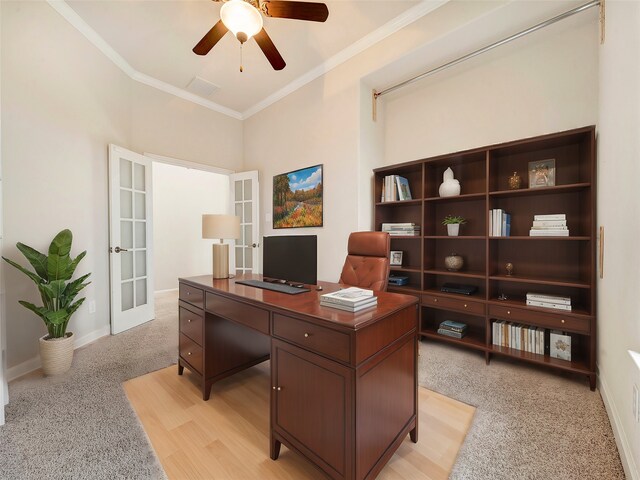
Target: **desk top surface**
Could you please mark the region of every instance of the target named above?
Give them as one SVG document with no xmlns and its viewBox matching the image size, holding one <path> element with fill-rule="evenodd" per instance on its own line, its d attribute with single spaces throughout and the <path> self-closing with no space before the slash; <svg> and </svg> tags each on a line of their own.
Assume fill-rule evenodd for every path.
<svg viewBox="0 0 640 480">
<path fill-rule="evenodd" d="M 316 290 L 314 285 L 310 287 L 311 291 L 293 295 L 239 284 L 235 281 L 251 279 L 262 280 L 262 275 L 246 274 L 227 279 L 212 279 L 212 275 L 206 275 L 179 279 L 179 281 L 201 288 L 207 291 L 235 298 L 256 304 L 261 304 L 287 311 L 312 317 L 349 328 L 358 329 L 375 322 L 397 311 L 417 303 L 417 298 L 413 296 L 386 292 L 374 292 L 378 299 L 377 307 L 354 313 L 319 305 L 321 295 L 337 291 L 348 286 L 335 283 L 325 282 L 317 283 L 323 290 Z"/>
</svg>

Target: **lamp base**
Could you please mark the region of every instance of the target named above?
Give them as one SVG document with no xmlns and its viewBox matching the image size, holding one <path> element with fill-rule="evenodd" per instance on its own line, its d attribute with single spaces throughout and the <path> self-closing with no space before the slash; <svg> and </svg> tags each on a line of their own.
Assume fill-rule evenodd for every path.
<svg viewBox="0 0 640 480">
<path fill-rule="evenodd" d="M 212 246 L 212 268 L 213 266 L 212 275 L 212 279 L 224 279 L 229 278 L 229 244 L 215 243 Z"/>
</svg>

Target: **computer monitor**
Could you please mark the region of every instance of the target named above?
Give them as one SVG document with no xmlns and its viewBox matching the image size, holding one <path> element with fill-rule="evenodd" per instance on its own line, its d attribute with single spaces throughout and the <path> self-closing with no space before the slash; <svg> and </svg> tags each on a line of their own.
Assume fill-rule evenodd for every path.
<svg viewBox="0 0 640 480">
<path fill-rule="evenodd" d="M 289 282 L 297 282 L 307 284 L 317 284 L 317 236 L 313 235 L 263 236 L 263 276 L 273 279 L 285 280 Z"/>
</svg>

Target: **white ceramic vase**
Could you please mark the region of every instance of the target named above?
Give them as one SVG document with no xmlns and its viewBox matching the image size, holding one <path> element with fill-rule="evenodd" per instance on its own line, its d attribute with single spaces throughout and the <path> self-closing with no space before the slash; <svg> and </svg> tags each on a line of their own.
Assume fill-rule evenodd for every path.
<svg viewBox="0 0 640 480">
<path fill-rule="evenodd" d="M 439 188 L 439 197 L 445 197 L 456 196 L 460 194 L 461 188 L 458 180 L 455 179 L 452 169 L 450 167 L 445 170 L 443 177 L 443 182 Z"/>
<path fill-rule="evenodd" d="M 447 230 L 448 236 L 458 236 L 459 234 L 459 230 L 460 224 L 447 224 Z"/>
<path fill-rule="evenodd" d="M 42 369 L 45 375 L 58 375 L 64 373 L 70 369 L 73 357 L 74 345 L 74 338 L 73 333 L 67 332 L 65 337 L 61 338 L 49 338 L 48 334 L 39 339 L 40 350 L 40 354 L 42 365 Z"/>
</svg>

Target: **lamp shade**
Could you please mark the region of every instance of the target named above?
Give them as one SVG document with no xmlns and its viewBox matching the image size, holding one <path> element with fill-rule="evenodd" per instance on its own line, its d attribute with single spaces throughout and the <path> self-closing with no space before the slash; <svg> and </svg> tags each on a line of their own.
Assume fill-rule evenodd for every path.
<svg viewBox="0 0 640 480">
<path fill-rule="evenodd" d="M 223 24 L 237 37 L 239 32 L 246 34 L 249 38 L 260 32 L 263 26 L 263 21 L 262 16 L 258 10 L 250 4 L 242 0 L 229 0 L 222 5 L 220 15 Z"/>
<path fill-rule="evenodd" d="M 202 238 L 209 239 L 238 239 L 240 236 L 240 218 L 232 215 L 214 214 L 202 214 Z"/>
</svg>

